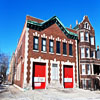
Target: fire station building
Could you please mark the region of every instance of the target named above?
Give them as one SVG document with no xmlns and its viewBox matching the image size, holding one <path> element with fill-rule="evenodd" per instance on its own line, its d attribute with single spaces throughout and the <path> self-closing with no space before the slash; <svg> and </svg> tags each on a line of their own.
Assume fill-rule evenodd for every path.
<svg viewBox="0 0 100 100">
<path fill-rule="evenodd" d="M 78 87 L 78 64 L 77 43 L 78 35 L 76 31 L 72 31 L 71 29 L 68 30 L 61 22 L 58 18 L 58 17 L 55 16 L 46 21 L 35 18 L 30 16 L 26 16 L 26 19 L 24 27 L 17 46 L 15 53 L 15 78 L 15 84 L 22 88 L 31 89 L 38 89 L 57 88 L 71 88 Z"/>
</svg>

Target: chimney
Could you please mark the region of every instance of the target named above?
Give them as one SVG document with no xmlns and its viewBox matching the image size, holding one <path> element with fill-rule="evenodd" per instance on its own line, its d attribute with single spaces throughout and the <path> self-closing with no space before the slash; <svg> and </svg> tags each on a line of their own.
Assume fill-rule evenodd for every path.
<svg viewBox="0 0 100 100">
<path fill-rule="evenodd" d="M 70 23 L 70 29 L 72 29 L 72 25 Z"/>
<path fill-rule="evenodd" d="M 76 20 L 76 25 L 78 25 L 78 20 Z"/>
<path fill-rule="evenodd" d="M 97 51 L 99 51 L 99 46 L 97 46 Z"/>
</svg>

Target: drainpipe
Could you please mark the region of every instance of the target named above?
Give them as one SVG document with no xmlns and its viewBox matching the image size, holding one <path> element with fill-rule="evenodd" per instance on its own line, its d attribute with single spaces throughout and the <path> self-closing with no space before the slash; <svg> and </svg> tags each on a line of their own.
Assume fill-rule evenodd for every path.
<svg viewBox="0 0 100 100">
<path fill-rule="evenodd" d="M 77 63 L 78 69 L 77 68 L 78 72 L 78 79 L 79 89 L 80 87 L 80 76 L 79 63 L 80 63 L 79 60 L 79 40 L 77 40 L 77 57 L 78 65 Z"/>
</svg>

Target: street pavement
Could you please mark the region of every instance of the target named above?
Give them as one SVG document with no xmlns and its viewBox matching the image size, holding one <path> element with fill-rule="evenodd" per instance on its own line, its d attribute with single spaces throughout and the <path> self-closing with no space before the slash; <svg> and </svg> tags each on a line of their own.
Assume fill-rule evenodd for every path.
<svg viewBox="0 0 100 100">
<path fill-rule="evenodd" d="M 10 85 L 9 86 L 5 86 L 5 89 L 7 89 L 7 91 L 1 92 L 0 95 L 0 100 L 100 100 L 100 91 L 94 91 L 79 89 L 75 89 L 77 88 L 73 89 L 54 89 L 38 90 L 28 90 L 22 91 L 17 88 L 13 87 L 15 86 Z"/>
</svg>

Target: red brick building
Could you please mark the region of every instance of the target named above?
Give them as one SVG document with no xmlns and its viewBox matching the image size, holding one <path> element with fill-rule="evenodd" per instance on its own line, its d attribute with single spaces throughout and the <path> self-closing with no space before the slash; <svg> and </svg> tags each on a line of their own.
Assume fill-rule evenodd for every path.
<svg viewBox="0 0 100 100">
<path fill-rule="evenodd" d="M 100 60 L 98 59 L 97 59 L 96 55 L 95 40 L 95 33 L 94 29 L 91 24 L 88 18 L 88 16 L 84 16 L 82 22 L 78 24 L 78 21 L 76 21 L 76 25 L 77 24 L 75 28 L 74 26 L 74 31 L 77 31 L 77 33 L 79 37 L 79 41 L 78 45 L 79 49 L 78 48 L 79 56 L 79 66 L 80 82 L 80 88 L 89 89 L 93 89 L 100 88 L 97 86 L 100 86 L 99 84 L 100 80 Z"/>
<path fill-rule="evenodd" d="M 64 26 L 59 19 L 55 16 L 46 21 L 41 20 L 30 16 L 26 16 L 26 19 L 24 27 L 20 38 L 15 52 L 15 58 L 16 62 L 15 69 L 16 70 L 15 75 L 15 84 L 21 87 L 22 88 L 37 89 L 54 88 L 58 87 L 65 88 L 71 88 L 78 87 L 78 66 L 77 47 L 77 42 L 78 36 L 74 30 L 73 32 L 65 28 Z"/>
</svg>

